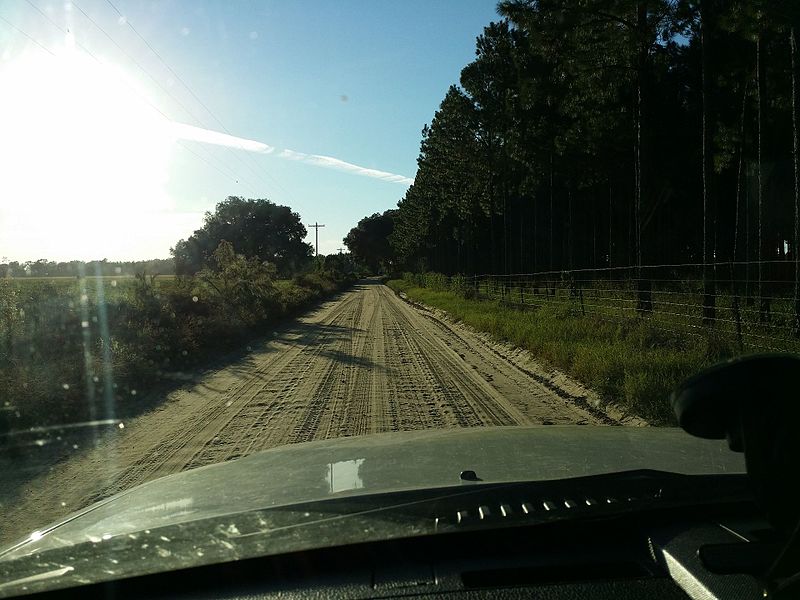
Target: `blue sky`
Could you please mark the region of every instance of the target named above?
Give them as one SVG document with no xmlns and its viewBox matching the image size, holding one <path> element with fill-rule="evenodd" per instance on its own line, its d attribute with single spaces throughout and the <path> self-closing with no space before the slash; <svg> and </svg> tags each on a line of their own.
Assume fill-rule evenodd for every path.
<svg viewBox="0 0 800 600">
<path fill-rule="evenodd" d="M 281 150 L 332 157 L 362 167 L 414 178 L 422 126 L 428 123 L 450 84 L 457 83 L 461 68 L 474 58 L 475 38 L 496 15 L 495 0 L 277 2 L 161 2 L 119 0 L 75 0 L 74 5 L 39 0 L 0 4 L 0 79 L 19 91 L 16 103 L 0 101 L 0 120 L 15 126 L 23 142 L 0 141 L 0 155 L 28 176 L 0 192 L 0 255 L 19 260 L 89 258 L 127 259 L 166 256 L 170 245 L 199 226 L 202 213 L 227 196 L 266 197 L 297 210 L 306 223 L 326 223 L 320 234 L 320 252 L 335 252 L 345 234 L 363 216 L 395 206 L 407 186 L 281 157 Z M 144 134 L 151 123 L 165 116 L 174 121 L 268 144 L 277 149 L 269 155 L 186 140 L 164 146 Z M 42 125 L 41 113 L 53 113 L 46 101 L 31 102 L 31 96 L 72 99 L 78 108 L 62 114 L 53 126 Z M 20 153 L 19 147 L 43 148 L 60 135 L 59 151 Z M 45 184 L 48 173 L 60 173 L 61 185 Z M 47 61 L 56 64 L 56 73 L 68 73 L 64 81 L 48 72 Z M 56 63 L 62 52 L 72 52 L 71 62 Z M 63 161 L 75 160 L 66 174 Z M 44 213 L 59 215 L 48 223 Z"/>
</svg>

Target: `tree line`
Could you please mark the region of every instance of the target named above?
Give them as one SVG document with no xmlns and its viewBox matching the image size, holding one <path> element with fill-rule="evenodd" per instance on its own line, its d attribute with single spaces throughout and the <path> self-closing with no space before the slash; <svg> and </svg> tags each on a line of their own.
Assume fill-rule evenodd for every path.
<svg viewBox="0 0 800 600">
<path fill-rule="evenodd" d="M 131 261 L 110 261 L 106 259 L 87 261 L 76 260 L 66 261 L 56 261 L 45 259 L 39 259 L 34 261 L 11 261 L 0 263 L 0 277 L 57 277 L 112 276 L 133 276 L 140 273 L 163 275 L 171 275 L 175 273 L 174 259 L 158 259 Z"/>
<path fill-rule="evenodd" d="M 505 0 L 497 8 L 502 19 L 487 26 L 477 39 L 475 59 L 462 70 L 459 84 L 450 87 L 422 137 L 416 178 L 392 214 L 389 260 L 407 270 L 470 274 L 500 274 L 684 263 L 758 262 L 793 258 L 798 244 L 797 26 L 800 3 L 789 0 Z M 731 276 L 754 279 L 754 290 L 770 277 L 759 267 Z M 716 274 L 706 271 L 707 293 L 713 297 Z"/>
</svg>

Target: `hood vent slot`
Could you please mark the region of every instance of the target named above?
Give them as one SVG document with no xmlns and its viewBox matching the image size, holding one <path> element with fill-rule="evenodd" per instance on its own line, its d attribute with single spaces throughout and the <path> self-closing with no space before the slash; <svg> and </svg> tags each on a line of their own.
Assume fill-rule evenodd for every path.
<svg viewBox="0 0 800 600">
<path fill-rule="evenodd" d="M 527 517 L 536 515 L 541 516 L 546 516 L 577 511 L 590 513 L 599 513 L 604 510 L 620 503 L 634 503 L 640 501 L 653 501 L 659 497 L 659 492 L 639 496 L 627 495 L 618 496 L 602 495 L 592 496 L 581 494 L 576 494 L 562 498 L 551 498 L 531 500 L 517 500 L 507 499 L 498 503 L 486 503 L 455 511 L 454 520 L 457 525 L 478 524 L 482 522 L 497 522 L 514 519 L 523 520 Z"/>
</svg>

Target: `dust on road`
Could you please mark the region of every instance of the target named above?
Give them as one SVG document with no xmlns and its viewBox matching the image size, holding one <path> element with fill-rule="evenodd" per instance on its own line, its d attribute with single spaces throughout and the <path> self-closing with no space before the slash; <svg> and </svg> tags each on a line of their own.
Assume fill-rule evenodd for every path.
<svg viewBox="0 0 800 600">
<path fill-rule="evenodd" d="M 284 444 L 389 431 L 494 425 L 563 424 L 609 424 L 613 420 L 588 406 L 563 383 L 556 387 L 528 366 L 501 352 L 486 339 L 427 310 L 407 304 L 378 281 L 364 281 L 253 347 L 245 358 L 201 376 L 170 395 L 157 408 L 130 421 L 125 426 L 65 460 L 48 466 L 38 477 L 24 485 L 3 509 L 5 526 L 14 528 L 0 532 L 0 541 L 7 542 L 100 499 L 161 476 L 246 455 Z"/>
</svg>

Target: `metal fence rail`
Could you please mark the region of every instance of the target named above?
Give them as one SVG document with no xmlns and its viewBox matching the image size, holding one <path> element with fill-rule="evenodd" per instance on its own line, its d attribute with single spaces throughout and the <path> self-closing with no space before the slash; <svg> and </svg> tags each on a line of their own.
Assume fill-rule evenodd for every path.
<svg viewBox="0 0 800 600">
<path fill-rule="evenodd" d="M 642 319 L 656 329 L 674 336 L 714 336 L 729 340 L 741 349 L 789 352 L 800 352 L 800 305 L 797 298 L 795 264 L 792 260 L 734 263 L 643 266 L 502 275 L 494 274 L 449 277 L 434 273 L 407 276 L 423 287 L 455 291 L 469 297 L 491 300 L 525 310 L 547 309 L 600 321 L 623 324 Z"/>
</svg>

